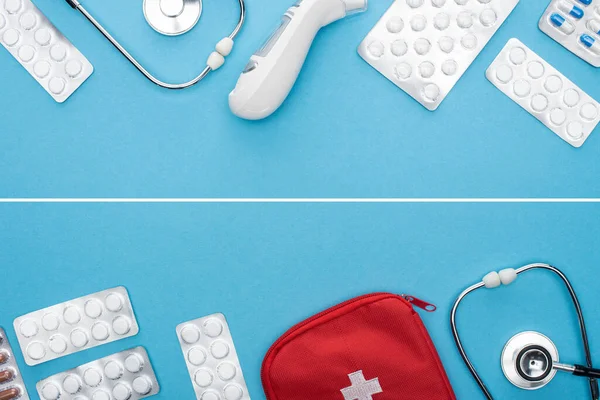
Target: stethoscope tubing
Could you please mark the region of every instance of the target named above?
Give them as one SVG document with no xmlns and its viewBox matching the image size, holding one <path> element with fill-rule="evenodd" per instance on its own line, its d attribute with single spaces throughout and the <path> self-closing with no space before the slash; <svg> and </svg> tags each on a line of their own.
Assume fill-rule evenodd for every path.
<svg viewBox="0 0 600 400">
<path fill-rule="evenodd" d="M 536 269 L 541 269 L 551 271 L 559 277 L 567 288 L 575 308 L 577 314 L 586 360 L 587 368 L 593 368 L 591 354 L 586 326 L 579 300 L 572 285 L 564 273 L 557 268 L 547 264 L 539 263 L 533 263 L 516 269 L 516 274 L 519 275 L 525 272 Z M 459 306 L 466 296 L 475 291 L 486 286 L 482 281 L 465 289 L 457 298 L 452 308 L 450 318 L 450 323 L 453 336 L 457 347 L 464 362 L 480 388 L 488 400 L 493 400 L 492 395 L 473 365 L 466 352 L 458 332 L 456 321 L 456 315 Z M 589 378 L 589 381 L 592 400 L 598 400 L 600 395 L 596 378 Z"/>
<path fill-rule="evenodd" d="M 198 76 L 187 82 L 181 83 L 168 83 L 160 80 L 151 73 L 134 57 L 104 28 L 102 24 L 97 21 L 78 0 L 66 0 L 69 5 L 80 12 L 123 56 L 140 72 L 149 80 L 153 83 L 163 88 L 174 90 L 179 90 L 191 87 L 202 80 L 213 70 L 207 65 Z M 244 24 L 246 16 L 246 11 L 245 0 L 238 0 L 240 10 L 238 22 L 234 29 L 228 37 L 232 40 L 236 38 Z"/>
</svg>

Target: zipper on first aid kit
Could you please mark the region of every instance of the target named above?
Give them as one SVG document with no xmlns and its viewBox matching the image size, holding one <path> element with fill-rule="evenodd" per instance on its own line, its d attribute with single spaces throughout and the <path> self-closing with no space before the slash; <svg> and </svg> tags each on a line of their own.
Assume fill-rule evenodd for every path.
<svg viewBox="0 0 600 400">
<path fill-rule="evenodd" d="M 402 294 L 401 297 L 408 301 L 412 306 L 417 307 L 427 312 L 434 312 L 438 309 L 437 308 L 434 304 L 429 303 L 410 295 Z"/>
</svg>

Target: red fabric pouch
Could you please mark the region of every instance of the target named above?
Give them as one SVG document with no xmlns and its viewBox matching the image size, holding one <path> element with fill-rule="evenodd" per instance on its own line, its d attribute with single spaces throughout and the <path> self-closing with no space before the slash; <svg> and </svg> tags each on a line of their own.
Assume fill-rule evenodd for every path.
<svg viewBox="0 0 600 400">
<path fill-rule="evenodd" d="M 429 310 L 434 307 L 412 297 L 385 293 L 375 293 L 353 299 L 333 307 L 308 319 L 293 327 L 274 343 L 267 353 L 262 368 L 262 381 L 267 400 L 456 400 L 455 396 L 436 350 L 419 315 L 413 310 L 413 304 Z"/>
</svg>

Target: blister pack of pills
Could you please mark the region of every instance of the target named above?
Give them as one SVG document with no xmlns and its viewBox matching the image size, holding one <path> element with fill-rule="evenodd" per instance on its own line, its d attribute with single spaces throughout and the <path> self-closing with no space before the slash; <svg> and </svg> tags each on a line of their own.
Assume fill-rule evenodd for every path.
<svg viewBox="0 0 600 400">
<path fill-rule="evenodd" d="M 539 22 L 539 27 L 542 31 L 572 52 L 590 64 L 596 67 L 600 67 L 600 0 L 553 0 L 548 7 Z"/>
<path fill-rule="evenodd" d="M 54 375 L 37 383 L 36 387 L 41 400 L 137 400 L 158 394 L 160 390 L 159 384 L 146 350 L 142 347 L 137 347 L 80 366 L 76 368 Z"/>
<path fill-rule="evenodd" d="M 507 44 L 487 70 L 486 76 L 496 87 L 549 128 L 565 141 L 575 147 L 581 147 L 585 141 L 600 121 L 600 104 L 526 46 L 515 38 L 509 40 Z"/>
<path fill-rule="evenodd" d="M 30 0 L 5 0 L 0 3 L 0 42 L 57 102 L 63 103 L 93 72 L 93 66 L 58 30 Z"/>
<path fill-rule="evenodd" d="M 32 366 L 90 348 L 136 335 L 139 329 L 127 290 L 123 287 L 117 287 L 33 312 L 15 319 L 14 326 L 26 363 Z"/>
<path fill-rule="evenodd" d="M 0 399 L 5 400 L 30 400 L 23 381 L 11 347 L 9 343 L 4 330 L 0 327 Z"/>
<path fill-rule="evenodd" d="M 516 6 L 520 0 L 396 0 L 359 46 L 359 54 L 373 67 L 429 110 L 436 110 L 447 95 Z"/>
<path fill-rule="evenodd" d="M 227 322 L 223 314 L 214 314 L 199 319 L 181 324 L 177 328 L 177 334 L 182 348 L 189 374 L 192 379 L 195 392 L 198 400 L 251 400 Z"/>
</svg>

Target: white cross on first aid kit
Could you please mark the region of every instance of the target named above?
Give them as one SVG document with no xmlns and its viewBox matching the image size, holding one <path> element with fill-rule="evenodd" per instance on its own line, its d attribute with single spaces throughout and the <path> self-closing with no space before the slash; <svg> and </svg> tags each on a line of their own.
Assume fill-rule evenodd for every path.
<svg viewBox="0 0 600 400">
<path fill-rule="evenodd" d="M 373 400 L 373 395 L 384 392 L 383 391 L 377 378 L 366 381 L 362 370 L 361 370 L 348 375 L 352 385 L 341 390 L 345 400 Z"/>
</svg>

